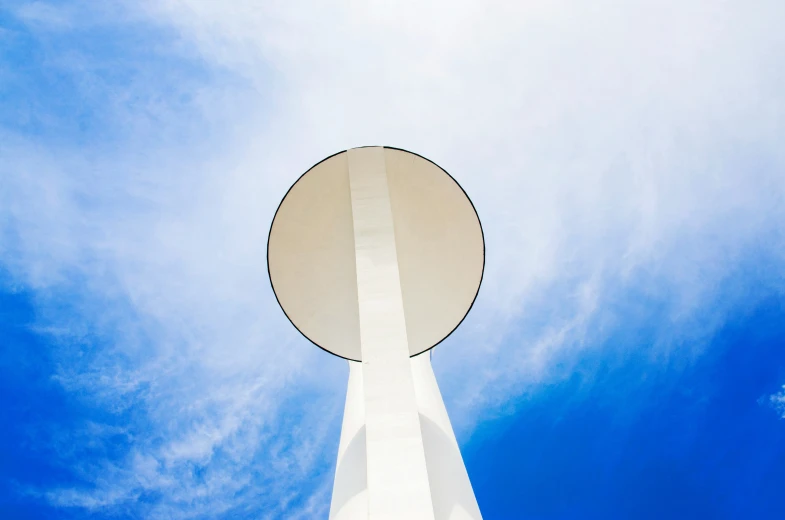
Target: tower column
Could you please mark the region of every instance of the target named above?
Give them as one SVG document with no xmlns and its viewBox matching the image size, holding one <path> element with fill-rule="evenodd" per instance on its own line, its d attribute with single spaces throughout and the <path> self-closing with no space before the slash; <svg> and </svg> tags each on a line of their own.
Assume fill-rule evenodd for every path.
<svg viewBox="0 0 785 520">
<path fill-rule="evenodd" d="M 459 184 L 437 164 L 405 150 L 387 147 L 365 147 L 339 152 L 314 165 L 291 186 L 277 210 L 270 229 L 267 260 L 272 288 L 287 318 L 302 334 L 319 347 L 348 361 L 349 379 L 329 520 L 482 520 L 427 353 L 455 330 L 470 310 L 481 285 L 485 257 L 484 240 L 478 214 Z"/>
<path fill-rule="evenodd" d="M 391 207 L 383 148 L 355 148 L 348 152 L 348 165 L 355 247 L 363 386 L 365 410 L 368 496 L 368 520 L 434 520 L 434 514 L 416 398 L 411 369 Z"/>
<path fill-rule="evenodd" d="M 410 359 L 411 371 L 414 384 L 419 418 L 435 520 L 483 520 L 431 365 L 430 354 L 425 353 Z M 360 362 L 348 361 L 349 374 L 344 414 L 330 512 L 330 520 L 368 520 L 368 493 L 364 394 L 363 389 L 363 368 Z"/>
</svg>

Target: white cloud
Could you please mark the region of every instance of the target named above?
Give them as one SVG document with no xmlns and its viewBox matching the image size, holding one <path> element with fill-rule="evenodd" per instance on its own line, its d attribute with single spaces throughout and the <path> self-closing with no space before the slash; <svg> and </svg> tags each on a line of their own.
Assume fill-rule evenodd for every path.
<svg viewBox="0 0 785 520">
<path fill-rule="evenodd" d="M 780 392 L 773 394 L 769 397 L 769 402 L 774 409 L 785 419 L 785 386 L 784 384 Z"/>
<path fill-rule="evenodd" d="M 277 308 L 265 272 L 265 242 L 270 219 L 283 193 L 303 170 L 336 150 L 364 144 L 390 144 L 422 153 L 450 171 L 473 197 L 486 231 L 488 265 L 481 297 L 462 329 L 434 355 L 447 395 L 461 427 L 539 382 L 566 374 L 582 350 L 595 348 L 625 320 L 646 318 L 649 300 L 664 308 L 655 356 L 695 355 L 728 311 L 757 301 L 732 281 L 751 251 L 772 261 L 762 281 L 771 288 L 783 270 L 783 238 L 776 224 L 785 218 L 785 160 L 780 142 L 785 130 L 785 40 L 776 23 L 785 15 L 781 2 L 637 1 L 432 2 L 426 3 L 344 2 L 321 4 L 173 0 L 147 3 L 135 19 L 175 34 L 173 52 L 198 60 L 211 72 L 202 82 L 189 79 L 180 88 L 194 99 L 183 109 L 153 95 L 140 105 L 126 102 L 163 84 L 116 86 L 113 121 L 130 128 L 119 145 L 91 144 L 87 149 L 37 143 L 29 136 L 8 135 L 1 146 L 0 230 L 7 238 L 0 257 L 18 282 L 39 290 L 43 320 L 61 345 L 59 379 L 68 389 L 82 389 L 108 409 L 140 408 L 145 428 L 135 433 L 132 452 L 124 459 L 84 471 L 96 491 L 52 490 L 55 503 L 121 508 L 141 492 L 162 492 L 149 517 L 217 515 L 233 507 L 266 507 L 272 518 L 325 510 L 329 475 L 309 500 L 297 494 L 298 485 L 330 459 L 330 423 L 339 412 L 344 367 L 300 339 Z M 65 317 L 46 298 L 60 291 L 76 295 Z M 642 302 L 639 310 L 628 308 L 633 291 Z M 322 396 L 311 406 L 303 394 Z"/>
</svg>

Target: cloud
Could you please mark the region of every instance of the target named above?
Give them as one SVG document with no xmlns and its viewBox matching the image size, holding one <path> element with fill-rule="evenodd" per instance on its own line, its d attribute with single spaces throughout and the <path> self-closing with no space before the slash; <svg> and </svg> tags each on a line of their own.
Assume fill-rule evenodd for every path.
<svg viewBox="0 0 785 520">
<path fill-rule="evenodd" d="M 769 397 L 769 401 L 770 405 L 774 408 L 777 413 L 781 415 L 784 420 L 785 418 L 785 386 L 784 384 L 781 391 L 770 396 Z"/>
<path fill-rule="evenodd" d="M 131 413 L 132 438 L 119 459 L 85 463 L 63 454 L 88 483 L 84 488 L 48 490 L 52 503 L 95 509 L 147 508 L 144 516 L 167 518 L 225 515 L 229 510 L 288 518 L 325 511 L 345 367 L 300 339 L 277 308 L 265 272 L 265 241 L 272 214 L 289 185 L 309 166 L 335 151 L 364 144 L 389 144 L 422 153 L 453 173 L 473 199 L 484 225 L 489 260 L 480 299 L 460 331 L 433 356 L 456 423 L 465 432 L 478 420 L 543 382 L 566 375 L 581 352 L 598 347 L 619 328 L 658 319 L 652 334 L 652 357 L 694 357 L 728 313 L 756 302 L 739 275 L 761 257 L 770 262 L 757 282 L 781 291 L 785 181 L 785 158 L 780 144 L 785 118 L 784 40 L 775 24 L 784 12 L 780 2 L 760 0 L 746 5 L 692 0 L 677 2 L 443 2 L 423 3 L 338 2 L 330 5 L 172 0 L 126 5 L 116 20 L 92 17 L 89 30 L 124 35 L 108 55 L 98 55 L 88 43 L 50 42 L 47 60 L 73 80 L 75 96 L 96 113 L 71 140 L 31 133 L 21 125 L 6 125 L 1 141 L 0 260 L 14 282 L 36 290 L 41 326 L 56 347 L 57 379 L 66 389 L 115 414 Z M 19 18 L 40 42 L 39 15 Z M 59 19 L 51 4 L 33 4 L 49 21 Z M 72 115 L 67 109 L 45 128 L 57 128 Z M 70 443 L 86 442 L 87 433 L 68 432 Z"/>
</svg>

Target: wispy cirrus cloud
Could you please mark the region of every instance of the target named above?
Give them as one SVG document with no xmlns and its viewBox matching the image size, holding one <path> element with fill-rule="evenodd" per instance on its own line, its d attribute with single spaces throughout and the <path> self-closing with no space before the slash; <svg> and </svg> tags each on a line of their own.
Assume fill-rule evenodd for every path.
<svg viewBox="0 0 785 520">
<path fill-rule="evenodd" d="M 10 14 L 18 52 L 33 50 L 42 75 L 9 57 L 14 99 L 2 107 L 0 259 L 13 284 L 35 289 L 41 329 L 52 341 L 61 387 L 111 414 L 104 429 L 63 431 L 62 444 L 120 443 L 124 448 L 112 457 L 89 457 L 65 449 L 61 456 L 85 484 L 42 491 L 54 504 L 100 511 L 124 510 L 155 518 L 218 516 L 230 512 L 273 518 L 322 517 L 329 497 L 329 471 L 341 404 L 343 366 L 300 339 L 277 308 L 264 271 L 267 228 L 282 194 L 304 169 L 337 150 L 364 144 L 390 144 L 426 154 L 456 176 L 476 204 L 486 232 L 488 264 L 481 298 L 460 330 L 434 357 L 457 424 L 467 432 L 476 420 L 550 378 L 562 377 L 582 350 L 595 348 L 618 329 L 657 317 L 647 344 L 654 358 L 694 357 L 728 312 L 756 301 L 737 276 L 748 269 L 750 251 L 770 263 L 755 283 L 780 291 L 785 247 L 778 223 L 785 217 L 785 158 L 780 146 L 785 110 L 782 70 L 785 41 L 775 26 L 780 3 L 762 0 L 746 6 L 703 2 L 573 2 L 397 4 L 339 2 L 328 6 L 175 0 L 138 4 L 116 3 L 117 16 L 86 5 L 24 4 Z M 47 86 L 30 94 L 28 84 Z M 115 423 L 126 433 L 119 443 Z"/>
</svg>

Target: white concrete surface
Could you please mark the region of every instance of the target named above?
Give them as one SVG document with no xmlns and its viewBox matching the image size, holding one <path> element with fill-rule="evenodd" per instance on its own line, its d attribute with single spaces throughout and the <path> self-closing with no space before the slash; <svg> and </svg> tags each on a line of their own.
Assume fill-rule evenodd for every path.
<svg viewBox="0 0 785 520">
<path fill-rule="evenodd" d="M 483 520 L 432 368 L 429 353 L 410 358 L 413 382 L 414 384 L 435 520 Z M 361 363 L 350 361 L 347 395 L 329 520 L 368 520 L 368 493 L 366 473 L 363 385 Z"/>
<path fill-rule="evenodd" d="M 368 497 L 366 443 L 365 410 L 363 386 L 362 367 L 360 363 L 349 361 L 349 375 L 344 413 L 330 511 L 329 520 L 355 520 L 368 518 Z"/>
<path fill-rule="evenodd" d="M 454 180 L 436 165 L 407 151 L 369 146 L 340 153 L 318 164 L 297 181 L 280 205 L 272 224 L 268 246 L 268 265 L 274 291 L 289 320 L 307 337 L 322 348 L 349 360 L 349 381 L 330 512 L 330 520 L 478 520 L 482 519 L 431 365 L 428 350 L 450 334 L 468 312 L 479 288 L 484 264 L 484 245 L 479 221 L 468 198 Z"/>
<path fill-rule="evenodd" d="M 434 520 L 434 515 L 410 362 L 393 224 L 383 148 L 350 149 L 348 157 L 355 245 L 365 412 L 368 496 L 368 519 L 373 520 Z"/>
</svg>

